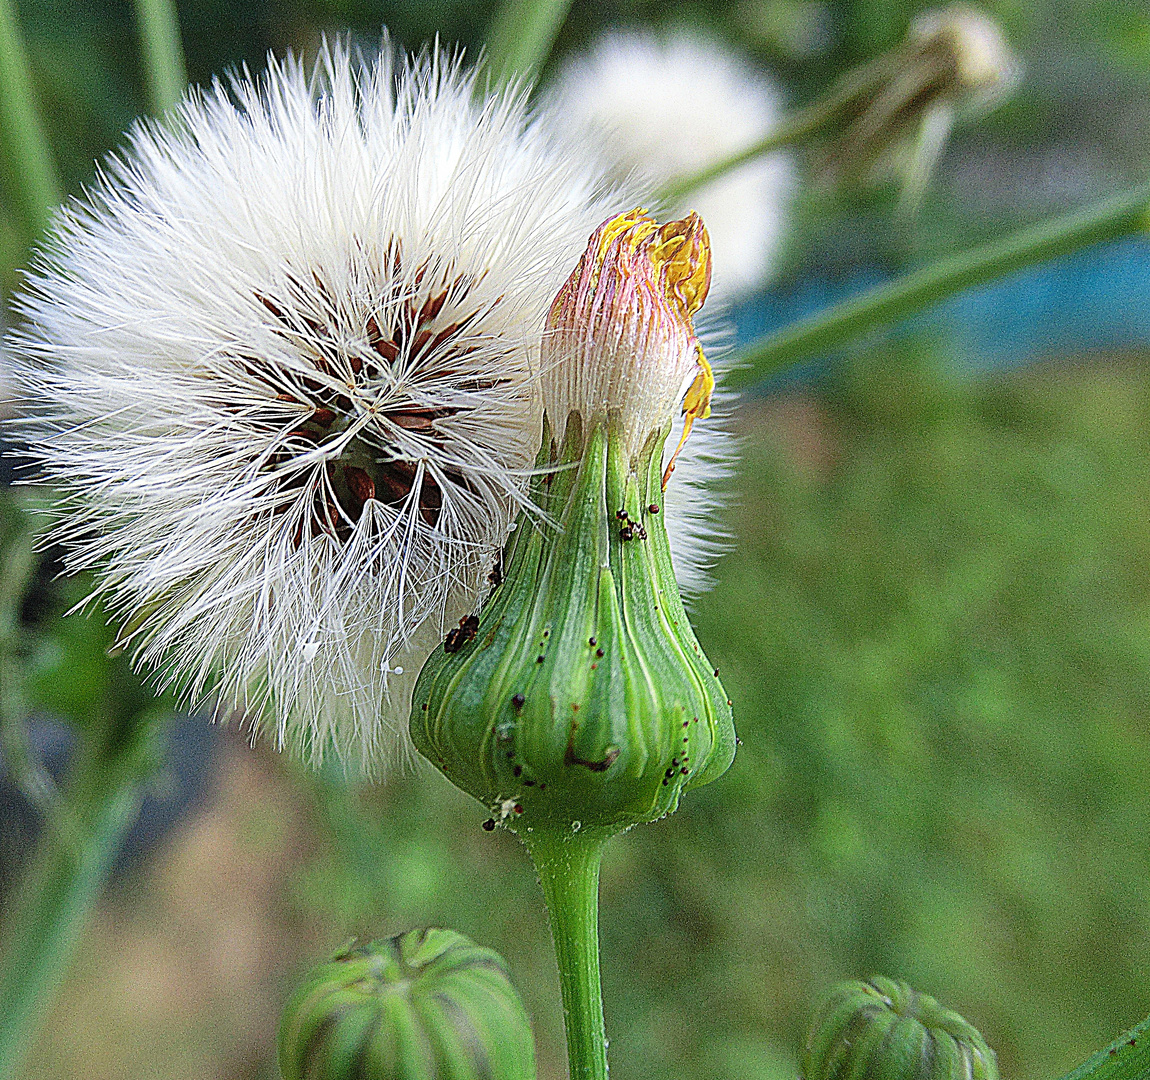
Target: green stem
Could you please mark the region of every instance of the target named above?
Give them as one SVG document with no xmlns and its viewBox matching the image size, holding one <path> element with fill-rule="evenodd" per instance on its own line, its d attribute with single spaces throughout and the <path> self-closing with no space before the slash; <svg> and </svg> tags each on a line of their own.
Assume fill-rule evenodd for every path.
<svg viewBox="0 0 1150 1080">
<path fill-rule="evenodd" d="M 0 0 L 0 141 L 8 161 L 8 169 L 31 233 L 39 233 L 48 222 L 52 209 L 61 200 L 61 188 L 48 142 L 35 105 L 30 67 L 11 0 Z"/>
<path fill-rule="evenodd" d="M 1064 1076 L 1061 1080 L 1146 1080 L 1150 1075 L 1150 1016 L 1134 1028 L 1094 1055 L 1085 1063 Z"/>
<path fill-rule="evenodd" d="M 486 49 L 487 66 L 496 85 L 504 85 L 520 76 L 531 80 L 550 54 L 554 41 L 570 7 L 571 0 L 505 0 L 495 16 L 488 34 Z"/>
<path fill-rule="evenodd" d="M 94 904 L 111 871 L 115 856 L 140 807 L 142 784 L 136 776 L 130 776 L 108 789 L 92 810 L 85 842 L 79 850 L 72 850 L 55 831 L 45 828 L 32 865 L 24 874 L 20 894 L 5 925 L 9 946 L 0 966 L 0 1080 L 14 1080 L 54 994 L 62 980 Z"/>
<path fill-rule="evenodd" d="M 706 184 L 722 176 L 748 161 L 781 148 L 799 143 L 847 118 L 850 109 L 873 92 L 890 77 L 892 53 L 886 53 L 847 72 L 834 83 L 825 95 L 808 105 L 785 116 L 779 124 L 756 143 L 696 171 L 674 178 L 658 191 L 655 200 L 658 206 L 671 207 L 679 205 L 685 197 Z"/>
<path fill-rule="evenodd" d="M 833 123 L 846 103 L 842 90 L 833 90 L 827 96 L 784 117 L 780 123 L 756 143 L 696 171 L 676 177 L 659 189 L 654 198 L 656 205 L 664 207 L 675 207 L 681 205 L 685 198 L 708 183 L 732 171 L 744 163 L 779 149 L 799 143 Z"/>
<path fill-rule="evenodd" d="M 734 371 L 731 384 L 737 386 L 760 380 L 799 360 L 827 353 L 873 327 L 898 322 L 932 304 L 971 287 L 1000 278 L 1012 272 L 1095 243 L 1111 240 L 1145 229 L 1150 208 L 1150 184 L 1143 184 L 1129 191 L 964 252 L 942 258 L 932 264 L 892 282 L 871 289 L 771 335 L 748 347 L 740 356 L 740 368 Z"/>
<path fill-rule="evenodd" d="M 549 912 L 564 1007 L 570 1080 L 606 1080 L 608 1072 L 599 964 L 598 919 L 598 887 L 600 859 L 606 836 L 573 834 L 559 836 L 534 832 L 521 834 L 536 866 Z"/>
<path fill-rule="evenodd" d="M 152 111 L 158 114 L 166 112 L 178 103 L 186 87 L 187 79 L 175 0 L 136 0 L 136 10 Z"/>
</svg>

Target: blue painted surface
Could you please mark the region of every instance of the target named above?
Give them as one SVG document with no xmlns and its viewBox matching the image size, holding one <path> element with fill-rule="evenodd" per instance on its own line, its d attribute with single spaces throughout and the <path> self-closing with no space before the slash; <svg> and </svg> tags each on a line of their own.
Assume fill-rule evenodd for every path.
<svg viewBox="0 0 1150 1080">
<path fill-rule="evenodd" d="M 1090 351 L 1150 348 L 1150 240 L 1139 237 L 1098 245 L 968 291 L 939 304 L 901 325 L 911 331 L 944 334 L 953 344 L 952 355 L 961 368 L 973 371 L 1005 370 L 1051 356 L 1068 356 Z M 854 275 L 834 281 L 808 279 L 782 290 L 773 290 L 744 301 L 731 312 L 740 346 L 884 281 L 882 274 L 862 269 Z M 828 357 L 801 366 L 766 384 L 771 389 L 809 380 L 826 367 Z"/>
</svg>

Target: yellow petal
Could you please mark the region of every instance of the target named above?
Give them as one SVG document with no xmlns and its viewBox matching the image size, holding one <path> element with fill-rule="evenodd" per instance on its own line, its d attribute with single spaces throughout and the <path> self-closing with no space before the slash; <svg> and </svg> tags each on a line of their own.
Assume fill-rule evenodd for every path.
<svg viewBox="0 0 1150 1080">
<path fill-rule="evenodd" d="M 662 488 L 665 489 L 675 466 L 675 462 L 686 441 L 695 420 L 709 418 L 711 411 L 710 404 L 715 384 L 713 372 L 700 346 L 696 345 L 699 370 L 684 398 L 682 412 L 686 418 L 682 435 L 662 477 Z"/>
</svg>

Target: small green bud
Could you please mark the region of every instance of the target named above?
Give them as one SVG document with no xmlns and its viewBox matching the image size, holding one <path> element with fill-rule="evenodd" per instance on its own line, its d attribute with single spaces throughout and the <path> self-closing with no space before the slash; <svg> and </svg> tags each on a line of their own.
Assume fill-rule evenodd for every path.
<svg viewBox="0 0 1150 1080">
<path fill-rule="evenodd" d="M 282 1016 L 277 1051 L 283 1080 L 348 1080 L 375 1076 L 383 1080 L 535 1080 L 534 1046 L 530 1023 L 501 956 L 448 929 L 422 929 L 363 946 L 351 945 L 314 970 L 293 994 Z"/>
<path fill-rule="evenodd" d="M 934 998 L 916 991 L 905 984 L 877 976 L 866 982 L 852 981 L 839 984 L 828 993 L 817 1010 L 800 1064 L 803 1080 L 999 1080 L 995 1055 L 976 1029 L 956 1013 L 943 1007 Z"/>
</svg>

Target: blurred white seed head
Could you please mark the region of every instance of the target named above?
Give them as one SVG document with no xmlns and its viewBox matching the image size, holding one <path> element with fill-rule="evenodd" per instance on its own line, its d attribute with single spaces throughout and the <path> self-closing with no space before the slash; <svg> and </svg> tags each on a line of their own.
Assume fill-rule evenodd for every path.
<svg viewBox="0 0 1150 1080">
<path fill-rule="evenodd" d="M 0 313 L 0 420 L 12 417 L 15 413 L 16 395 L 15 377 L 11 358 L 3 340 L 5 328 L 2 311 Z"/>
<path fill-rule="evenodd" d="M 589 53 L 568 61 L 544 95 L 543 107 L 568 129 L 599 148 L 617 179 L 633 177 L 648 194 L 674 178 L 708 166 L 759 141 L 775 125 L 780 111 L 779 91 L 763 73 L 732 55 L 722 43 L 697 33 L 682 31 L 664 41 L 640 32 L 606 34 Z M 783 230 L 794 177 L 790 157 L 777 153 L 747 163 L 689 196 L 682 206 L 663 207 L 672 218 L 695 209 L 707 223 L 714 254 L 712 298 L 727 302 L 760 286 L 770 274 Z"/>
<path fill-rule="evenodd" d="M 25 325 L 10 336 L 23 383 L 43 418 L 35 446 L 47 480 L 63 490 L 56 536 L 66 544 L 70 569 L 96 569 L 99 594 L 122 621 L 125 647 L 196 701 L 213 692 L 222 706 L 243 708 L 285 745 L 314 762 L 333 752 L 349 767 L 373 772 L 403 752 L 410 684 L 444 630 L 476 605 L 495 550 L 504 540 L 538 444 L 537 351 L 547 307 L 595 226 L 612 209 L 593 170 L 525 115 L 513 94 L 475 104 L 471 79 L 436 55 L 394 71 L 388 52 L 364 67 L 335 45 L 323 48 L 314 69 L 288 59 L 258 81 L 242 78 L 186 100 L 169 127 L 139 127 L 85 200 L 62 211 L 18 308 Z"/>
</svg>

